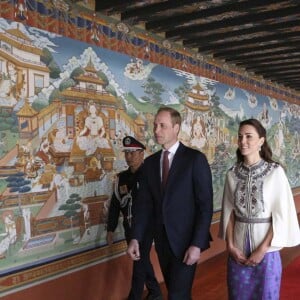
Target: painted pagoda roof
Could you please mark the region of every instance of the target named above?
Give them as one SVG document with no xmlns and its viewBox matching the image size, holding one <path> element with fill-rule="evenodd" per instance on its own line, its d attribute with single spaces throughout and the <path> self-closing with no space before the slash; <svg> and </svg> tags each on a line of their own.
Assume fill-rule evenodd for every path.
<svg viewBox="0 0 300 300">
<path fill-rule="evenodd" d="M 8 29 L 4 32 L 0 32 L 0 40 L 4 41 L 13 46 L 24 51 L 33 53 L 38 55 L 42 55 L 42 51 L 41 49 L 36 47 L 32 44 L 32 40 L 18 28 L 11 28 L 13 29 Z"/>
<path fill-rule="evenodd" d="M 17 116 L 22 117 L 29 117 L 34 116 L 38 114 L 38 112 L 33 109 L 29 103 L 28 99 L 26 99 L 23 107 L 17 112 Z"/>
<path fill-rule="evenodd" d="M 87 102 L 92 100 L 96 103 L 104 104 L 108 104 L 116 106 L 118 102 L 116 97 L 108 93 L 99 93 L 81 89 L 71 88 L 72 89 L 67 89 L 61 92 L 61 94 L 65 96 L 67 100 L 70 100 L 74 101 L 78 100 Z"/>
<path fill-rule="evenodd" d="M 97 76 L 92 76 L 88 74 L 82 74 L 78 76 L 75 78 L 79 81 L 84 82 L 88 82 L 97 84 L 101 85 L 105 85 L 105 82 L 100 78 L 96 75 Z"/>
<path fill-rule="evenodd" d="M 85 68 L 86 71 L 89 72 L 93 73 L 97 73 L 97 71 L 94 66 L 94 65 L 91 60 L 91 58 L 90 58 L 88 63 L 86 67 Z"/>
<path fill-rule="evenodd" d="M 198 82 L 196 85 L 192 87 L 192 91 L 189 92 L 188 95 L 190 97 L 197 101 L 205 101 L 209 100 L 209 96 L 204 90 Z"/>
<path fill-rule="evenodd" d="M 19 26 L 16 28 L 7 29 L 6 32 L 15 37 L 19 39 L 21 39 L 28 42 L 31 42 L 31 39 L 19 29 Z"/>
<path fill-rule="evenodd" d="M 187 102 L 186 100 L 185 105 L 188 107 L 193 110 L 197 111 L 201 111 L 203 112 L 208 111 L 210 110 L 210 106 L 206 105 L 201 105 L 198 103 L 192 103 L 188 101 Z"/>
</svg>

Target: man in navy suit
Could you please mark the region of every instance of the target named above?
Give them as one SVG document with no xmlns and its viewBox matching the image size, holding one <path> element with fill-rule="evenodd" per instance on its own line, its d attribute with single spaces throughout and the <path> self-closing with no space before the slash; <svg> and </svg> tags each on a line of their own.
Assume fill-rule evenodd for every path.
<svg viewBox="0 0 300 300">
<path fill-rule="evenodd" d="M 181 117 L 179 112 L 169 107 L 161 107 L 156 114 L 154 122 L 154 133 L 157 143 L 162 146 L 162 150 L 155 153 L 145 160 L 143 171 L 138 182 L 139 188 L 134 208 L 134 215 L 132 237 L 127 250 L 128 255 L 134 260 L 140 260 L 140 252 L 139 245 L 143 240 L 147 225 L 153 221 L 155 247 L 168 292 L 168 300 L 191 300 L 191 291 L 196 268 L 201 252 L 208 248 L 211 239 L 210 228 L 213 210 L 213 197 L 211 171 L 205 155 L 197 150 L 187 147 L 177 140 L 181 124 Z M 165 151 L 168 151 L 169 172 L 165 183 L 162 182 L 163 172 L 163 157 Z"/>
</svg>

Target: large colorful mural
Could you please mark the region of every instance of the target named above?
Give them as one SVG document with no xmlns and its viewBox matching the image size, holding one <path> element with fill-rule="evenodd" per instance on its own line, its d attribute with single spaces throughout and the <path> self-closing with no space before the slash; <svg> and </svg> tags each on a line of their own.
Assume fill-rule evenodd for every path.
<svg viewBox="0 0 300 300">
<path fill-rule="evenodd" d="M 5 19 L 0 18 L 0 215 L 0 274 L 2 275 L 92 249 L 106 246 L 106 216 L 115 175 L 126 167 L 121 149 L 122 138 L 126 135 L 133 135 L 145 143 L 147 156 L 159 149 L 153 138 L 152 131 L 154 113 L 162 105 L 169 105 L 180 111 L 183 117 L 180 139 L 185 144 L 198 149 L 206 154 L 212 170 L 214 187 L 214 208 L 216 212 L 220 209 L 225 173 L 234 162 L 239 121 L 252 117 L 259 119 L 268 131 L 270 144 L 274 153 L 274 158 L 282 163 L 286 168 L 291 185 L 295 187 L 300 185 L 299 163 L 300 159 L 300 106 L 265 96 L 174 68 L 170 68 L 134 56 L 130 56 Z M 119 240 L 123 239 L 122 225 L 115 232 Z"/>
</svg>

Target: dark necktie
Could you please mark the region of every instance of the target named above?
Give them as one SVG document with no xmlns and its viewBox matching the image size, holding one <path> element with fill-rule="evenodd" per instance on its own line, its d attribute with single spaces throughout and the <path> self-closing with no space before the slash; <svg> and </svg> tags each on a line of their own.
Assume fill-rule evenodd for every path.
<svg viewBox="0 0 300 300">
<path fill-rule="evenodd" d="M 168 156 L 170 152 L 168 151 L 164 151 L 163 155 L 162 172 L 162 185 L 164 186 L 166 185 L 169 169 L 169 160 Z"/>
</svg>

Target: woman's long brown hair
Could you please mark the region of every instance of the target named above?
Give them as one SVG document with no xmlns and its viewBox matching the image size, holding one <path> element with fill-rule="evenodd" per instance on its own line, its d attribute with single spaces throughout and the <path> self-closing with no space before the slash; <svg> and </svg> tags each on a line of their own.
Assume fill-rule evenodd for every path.
<svg viewBox="0 0 300 300">
<path fill-rule="evenodd" d="M 260 153 L 261 158 L 268 162 L 275 162 L 272 158 L 272 151 L 270 147 L 267 142 L 266 131 L 262 124 L 256 119 L 251 118 L 253 119 L 248 119 L 241 122 L 240 121 L 239 129 L 244 126 L 247 125 L 254 127 L 258 134 L 260 138 L 262 137 L 264 138 L 264 142 L 259 153 Z M 244 160 L 244 156 L 243 156 L 238 148 L 236 152 L 237 158 L 237 162 L 243 162 Z"/>
</svg>

